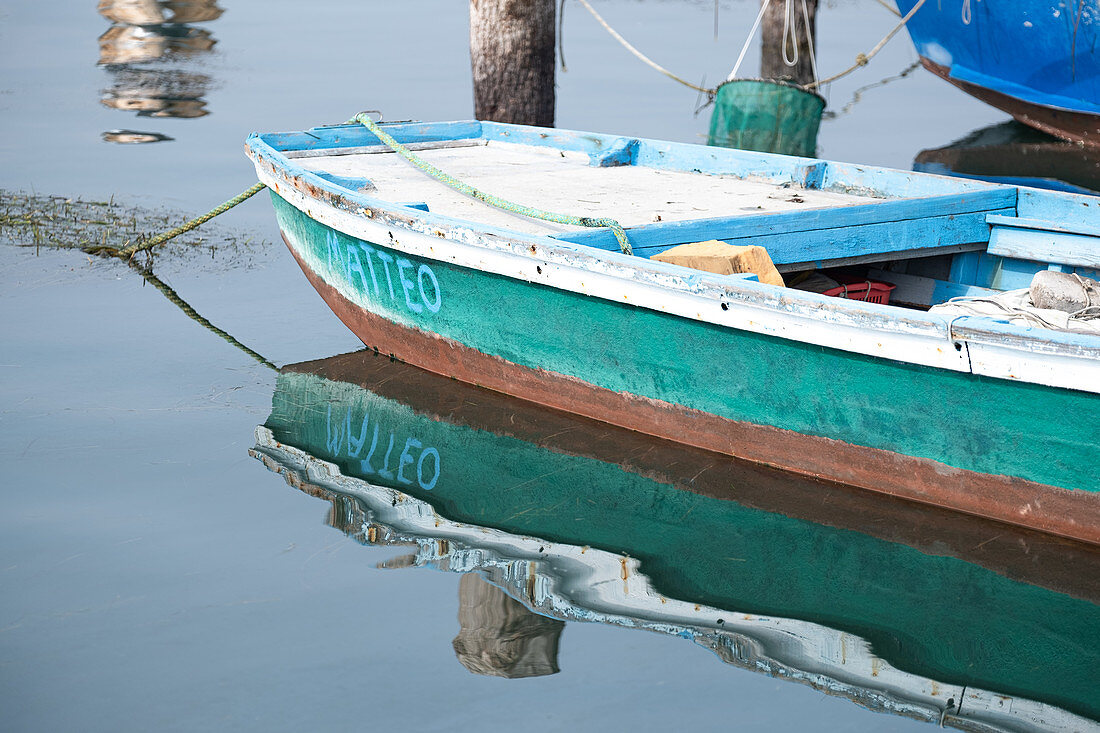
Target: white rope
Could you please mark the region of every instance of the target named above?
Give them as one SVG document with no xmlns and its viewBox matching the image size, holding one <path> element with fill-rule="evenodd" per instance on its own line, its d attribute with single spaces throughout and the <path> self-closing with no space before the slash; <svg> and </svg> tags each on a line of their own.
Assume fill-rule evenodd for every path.
<svg viewBox="0 0 1100 733">
<path fill-rule="evenodd" d="M 942 305 L 951 305 L 964 307 L 969 304 L 986 304 L 994 307 L 1010 319 L 1020 319 L 1030 324 L 1049 329 L 1094 332 L 1083 323 L 1100 318 L 1100 303 L 1093 303 L 1094 287 L 1077 273 L 1070 273 L 1082 290 L 1085 306 L 1073 312 L 1063 312 L 1068 319 L 1065 325 L 1048 320 L 1040 311 L 1055 311 L 1059 309 L 1043 308 L 1035 306 L 1026 290 L 1014 291 L 997 296 L 958 296 L 945 301 Z M 1024 304 L 1006 303 L 1000 299 L 1011 294 L 1021 294 L 1026 300 Z M 987 315 L 976 309 L 971 313 L 961 313 L 952 318 L 948 327 L 950 339 L 952 326 L 955 320 L 966 315 L 983 316 Z"/>
<path fill-rule="evenodd" d="M 791 0 L 785 0 L 784 15 L 784 26 L 782 36 L 782 57 L 785 65 L 789 67 L 795 67 L 799 60 L 799 36 L 797 26 L 797 11 Z M 771 0 L 764 0 L 759 13 L 751 29 L 734 67 L 726 80 L 731 81 L 735 79 L 742 63 Z M 808 36 L 808 46 L 813 77 L 816 83 L 819 77 L 817 68 L 813 34 L 812 34 L 808 8 L 806 0 L 801 0 L 805 30 Z M 793 53 L 793 58 L 788 53 L 788 42 Z"/>
<path fill-rule="evenodd" d="M 654 69 L 674 80 L 697 91 L 708 94 L 713 94 L 714 90 L 698 86 L 679 77 L 650 59 L 632 45 L 603 19 L 587 0 L 578 0 L 604 28 L 607 32 L 636 57 Z"/>
<path fill-rule="evenodd" d="M 956 339 L 954 335 L 953 328 L 956 320 L 969 316 L 970 314 L 963 313 L 950 318 L 947 324 L 947 339 L 960 350 L 962 345 L 960 339 Z"/>
<path fill-rule="evenodd" d="M 965 25 L 970 25 L 972 19 L 971 8 L 971 0 L 963 0 L 962 9 L 961 11 L 962 21 Z"/>
<path fill-rule="evenodd" d="M 981 303 L 994 306 L 1012 318 L 1019 318 L 1048 329 L 1061 330 L 1058 325 L 1047 320 L 1037 313 L 1008 305 L 990 297 L 976 296 L 957 296 L 944 302 L 944 305 L 974 303 Z M 952 322 L 961 316 L 981 316 L 981 313 L 965 313 L 953 318 Z"/>
<path fill-rule="evenodd" d="M 792 0 L 785 0 L 784 15 L 784 27 L 782 37 L 782 57 L 785 65 L 789 67 L 794 67 L 798 62 L 799 57 L 797 29 L 793 10 Z M 788 58 L 787 46 L 789 38 L 793 52 L 793 58 Z"/>
<path fill-rule="evenodd" d="M 806 85 L 805 89 L 813 89 L 837 80 L 866 65 L 907 23 L 924 4 L 928 0 L 919 0 L 905 17 L 904 16 L 897 26 L 893 29 L 874 47 L 866 54 L 858 54 L 854 65 L 847 69 L 826 79 Z"/>
<path fill-rule="evenodd" d="M 885 0 L 875 0 L 877 2 L 896 16 L 900 18 L 902 14 L 894 7 Z"/>
<path fill-rule="evenodd" d="M 725 81 L 732 81 L 737 78 L 738 71 L 746 55 L 752 40 L 761 22 L 765 12 L 771 0 L 764 0 L 761 6 L 761 8 L 751 29 L 741 51 L 733 69 L 727 77 Z"/>
<path fill-rule="evenodd" d="M 1071 315 L 1071 318 L 1079 318 L 1085 320 L 1090 320 L 1096 318 L 1100 318 L 1100 303 L 1093 303 L 1092 295 L 1095 290 L 1086 280 L 1076 273 L 1071 273 L 1083 291 L 1086 306 Z"/>
<path fill-rule="evenodd" d="M 816 61 L 815 44 L 815 35 L 811 27 L 811 23 L 807 4 L 807 0 L 802 0 L 803 17 L 808 38 L 808 48 L 810 56 L 811 66 L 814 82 L 817 83 L 819 78 Z"/>
</svg>

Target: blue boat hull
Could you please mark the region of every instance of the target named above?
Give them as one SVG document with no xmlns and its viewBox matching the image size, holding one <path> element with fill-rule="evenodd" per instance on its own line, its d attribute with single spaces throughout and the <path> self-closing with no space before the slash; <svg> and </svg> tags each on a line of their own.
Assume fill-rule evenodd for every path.
<svg viewBox="0 0 1100 733">
<path fill-rule="evenodd" d="M 975 97 L 1014 116 L 1018 121 L 1062 138 L 1100 146 L 1100 64 L 1095 53 L 1100 14 L 1093 3 L 1080 0 L 941 0 L 924 4 L 906 24 L 924 67 Z M 918 0 L 898 0 L 899 11 L 909 13 Z"/>
</svg>

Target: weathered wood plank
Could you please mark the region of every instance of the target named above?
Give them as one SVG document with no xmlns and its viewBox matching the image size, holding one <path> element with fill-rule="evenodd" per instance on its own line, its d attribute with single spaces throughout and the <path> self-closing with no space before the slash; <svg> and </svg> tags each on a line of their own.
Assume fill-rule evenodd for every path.
<svg viewBox="0 0 1100 733">
<path fill-rule="evenodd" d="M 985 250 L 988 233 L 983 214 L 973 213 L 924 219 L 861 225 L 847 228 L 765 235 L 731 240 L 733 244 L 756 244 L 767 249 L 774 262 L 786 265 L 798 264 L 797 269 L 818 268 L 902 258 L 920 257 L 952 252 Z M 644 254 L 648 251 L 636 247 L 634 251 Z"/>
<path fill-rule="evenodd" d="M 491 122 L 482 122 L 482 135 L 485 139 L 524 145 L 539 146 L 592 154 L 599 154 L 625 137 L 617 135 L 593 133 L 552 128 L 535 128 L 519 125 Z"/>
<path fill-rule="evenodd" d="M 607 153 L 593 155 L 547 146 L 514 145 L 494 140 L 483 146 L 420 151 L 424 159 L 460 180 L 505 199 L 578 216 L 612 217 L 625 227 L 706 217 L 755 216 L 762 213 L 843 206 L 868 201 L 861 197 L 830 192 L 797 190 L 733 176 L 705 176 L 682 171 L 661 171 L 627 164 L 608 168 L 592 167 L 591 160 Z M 334 156 L 296 160 L 303 168 L 343 176 L 372 178 L 378 188 L 378 197 L 393 201 L 420 200 L 431 202 L 434 212 L 475 222 L 494 223 L 529 232 L 565 232 L 575 228 L 520 218 L 472 199 L 414 170 L 408 162 L 394 155 Z M 620 149 L 625 153 L 633 147 L 626 140 Z"/>
<path fill-rule="evenodd" d="M 964 244 L 910 248 L 906 248 L 893 252 L 886 252 L 876 249 L 847 256 L 776 263 L 777 269 L 782 273 L 794 272 L 812 269 L 818 269 L 858 265 L 915 258 L 983 252 L 987 244 L 980 242 Z"/>
<path fill-rule="evenodd" d="M 1016 216 L 992 215 L 987 216 L 988 223 L 993 226 L 1004 226 L 1016 228 L 1100 237 L 1100 214 L 1086 225 L 1080 222 L 1030 218 Z"/>
<path fill-rule="evenodd" d="M 906 197 L 931 196 L 954 192 L 1002 190 L 1016 191 L 1008 187 L 979 181 L 868 166 L 844 163 L 830 162 L 824 174 L 820 187 L 825 190 L 835 190 L 856 193 L 865 192 L 886 196 L 902 196 Z"/>
<path fill-rule="evenodd" d="M 1011 258 L 980 252 L 974 252 L 960 255 L 954 258 L 949 279 L 953 282 L 1002 290 L 1009 290 L 1029 287 L 1033 276 L 1040 271 L 1050 269 L 1050 263 Z M 1065 268 L 1084 277 L 1100 279 L 1100 268 L 1076 267 Z"/>
<path fill-rule="evenodd" d="M 1026 220 L 1021 224 L 1013 223 L 1012 217 L 994 217 L 988 252 L 992 254 L 1011 258 L 1089 268 L 1100 268 L 1100 249 L 1097 245 L 1097 237 L 1100 233 L 1071 233 L 1070 227 L 1046 228 L 1037 228 L 1035 220 Z"/>
<path fill-rule="evenodd" d="M 1022 188 L 1019 195 L 1018 216 L 1026 218 L 1055 221 L 1065 226 L 1081 225 L 1095 228 L 1100 226 L 1100 198 L 1095 196 Z"/>
<path fill-rule="evenodd" d="M 325 172 L 318 172 L 318 175 L 326 180 L 352 191 L 367 192 L 375 191 L 376 187 L 370 178 L 342 176 Z"/>
</svg>

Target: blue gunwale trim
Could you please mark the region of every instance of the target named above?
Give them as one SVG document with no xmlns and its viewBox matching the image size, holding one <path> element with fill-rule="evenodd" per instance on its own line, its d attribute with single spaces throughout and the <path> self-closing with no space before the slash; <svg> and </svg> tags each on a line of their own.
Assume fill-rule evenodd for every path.
<svg viewBox="0 0 1100 733">
<path fill-rule="evenodd" d="M 930 174 L 945 175 L 969 179 L 985 181 L 1002 185 L 1021 187 L 1039 188 L 1064 193 L 1091 195 L 1097 195 L 1093 190 L 1053 178 L 1037 176 L 1003 176 L 972 173 L 950 169 L 946 164 L 935 162 L 920 162 L 914 161 L 913 170 L 919 172 Z"/>
</svg>

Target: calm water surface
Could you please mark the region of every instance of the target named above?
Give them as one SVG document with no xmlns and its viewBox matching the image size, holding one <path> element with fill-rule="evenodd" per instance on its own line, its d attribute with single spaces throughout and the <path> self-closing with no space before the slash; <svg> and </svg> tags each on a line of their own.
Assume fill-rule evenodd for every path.
<svg viewBox="0 0 1100 733">
<path fill-rule="evenodd" d="M 486 729 L 902 730 L 922 725 L 901 717 L 871 713 L 843 698 L 736 668 L 682 638 L 593 623 L 569 623 L 559 637 L 558 674 L 516 680 L 472 674 L 455 658 L 460 606 L 484 591 L 460 587 L 458 573 L 375 569 L 408 549 L 361 543 L 327 525 L 324 504 L 290 487 L 249 456 L 256 426 L 272 419 L 277 375 L 201 328 L 126 266 L 73 253 L 5 246 L 0 248 L 0 448 L 5 468 L 0 497 L 0 726 L 1 730 L 305 730 L 366 724 L 420 730 Z M 150 7 L 10 1 L 0 4 L 0 189 L 74 196 L 184 212 L 201 212 L 254 182 L 241 146 L 248 132 L 300 128 L 346 119 L 361 109 L 382 109 L 389 119 L 456 119 L 472 115 L 465 1 L 289 3 L 284 0 L 176 3 L 184 14 L 154 35 L 140 28 Z M 312 292 L 278 240 L 269 204 L 261 196 L 239 208 L 208 235 L 215 245 L 230 231 L 239 245 L 201 254 L 166 253 L 155 271 L 209 319 L 278 365 L 328 357 L 360 346 Z M 649 71 L 611 42 L 578 5 L 569 4 L 564 38 L 569 71 L 558 75 L 558 125 L 687 141 L 700 140 L 708 115 L 692 116 L 697 97 Z M 908 168 L 919 150 L 937 147 L 1004 118 L 921 72 L 867 93 L 851 111 L 823 125 L 820 153 L 828 158 Z M 719 41 L 713 41 L 713 7 L 706 2 L 600 2 L 607 19 L 661 63 L 692 79 L 718 80 L 732 65 L 749 22 L 750 2 L 723 3 Z M 871 2 L 830 4 L 820 12 L 821 69 L 839 69 L 876 42 L 896 20 Z M 827 96 L 839 110 L 859 87 L 904 70 L 916 57 L 901 37 L 864 72 L 834 85 Z M 468 475 L 470 492 L 501 479 L 491 467 Z"/>
</svg>

